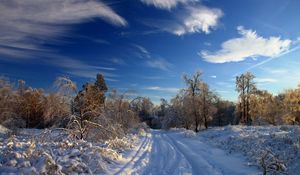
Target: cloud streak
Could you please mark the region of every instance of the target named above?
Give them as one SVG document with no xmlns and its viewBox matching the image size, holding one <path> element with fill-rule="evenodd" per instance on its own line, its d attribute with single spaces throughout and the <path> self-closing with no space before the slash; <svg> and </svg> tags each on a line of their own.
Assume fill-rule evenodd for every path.
<svg viewBox="0 0 300 175">
<path fill-rule="evenodd" d="M 217 63 L 236 62 L 242 61 L 248 58 L 253 58 L 262 56 L 265 57 L 272 57 L 270 58 L 276 57 L 285 52 L 289 50 L 291 44 L 291 40 L 287 39 L 284 40 L 279 37 L 274 37 L 274 36 L 267 38 L 262 37 L 257 34 L 256 31 L 248 30 L 241 26 L 240 25 L 237 29 L 241 37 L 237 38 L 230 39 L 221 44 L 221 50 L 216 51 L 214 52 L 202 51 L 199 54 L 205 61 L 213 63 Z"/>
<path fill-rule="evenodd" d="M 260 83 L 274 83 L 278 82 L 278 80 L 271 78 L 255 78 L 255 80 L 254 78 L 255 82 Z"/>
<path fill-rule="evenodd" d="M 295 46 L 292 48 L 288 50 L 287 50 L 284 52 L 276 56 L 272 57 L 269 58 L 254 65 L 249 67 L 246 71 L 248 71 L 260 66 L 261 66 L 271 61 L 276 58 L 278 58 L 282 56 L 286 55 L 299 49 L 300 49 L 300 45 L 296 45 L 298 46 Z"/>
<path fill-rule="evenodd" d="M 43 56 L 46 58 L 41 60 L 43 64 L 47 64 L 53 66 L 62 68 L 62 71 L 68 74 L 73 75 L 77 77 L 85 78 L 94 79 L 99 72 L 105 76 L 105 80 L 110 81 L 118 81 L 116 78 L 119 76 L 114 73 L 112 73 L 118 69 L 112 67 L 108 67 L 98 66 L 88 64 L 79 60 L 63 56 L 51 54 L 47 54 Z"/>
<path fill-rule="evenodd" d="M 64 0 L 46 0 L 42 1 L 32 0 L 21 1 L 15 0 L 4 0 L 0 2 L 0 21 L 1 25 L 0 32 L 0 54 L 2 55 L 14 57 L 30 57 L 33 52 L 44 50 L 41 46 L 48 43 L 49 41 L 53 41 L 58 37 L 64 35 L 65 32 L 69 30 L 69 25 L 76 24 L 95 18 L 99 18 L 117 26 L 127 26 L 127 21 L 115 12 L 108 6 L 100 1 Z"/>
<path fill-rule="evenodd" d="M 154 58 L 150 52 L 145 48 L 142 46 L 135 44 L 132 45 L 140 52 L 135 55 L 137 55 L 145 60 L 144 64 L 149 67 L 152 68 L 159 69 L 165 71 L 171 71 L 171 69 L 173 66 L 173 64 L 172 64 L 166 60 L 162 58 Z"/>
<path fill-rule="evenodd" d="M 195 2 L 199 0 L 142 0 L 140 1 L 148 5 L 152 5 L 156 7 L 156 8 L 165 9 L 169 10 L 175 7 L 179 4 L 186 4 L 190 2 Z"/>
<path fill-rule="evenodd" d="M 166 71 L 170 71 L 170 69 L 172 66 L 173 65 L 164 59 L 150 59 L 152 60 L 147 60 L 146 63 L 146 65 L 152 68 L 154 68 Z"/>
<path fill-rule="evenodd" d="M 145 88 L 146 90 L 159 91 L 171 93 L 175 93 L 179 91 L 181 89 L 177 88 L 171 87 L 164 88 L 166 87 L 152 86 L 151 87 L 147 87 Z"/>
</svg>

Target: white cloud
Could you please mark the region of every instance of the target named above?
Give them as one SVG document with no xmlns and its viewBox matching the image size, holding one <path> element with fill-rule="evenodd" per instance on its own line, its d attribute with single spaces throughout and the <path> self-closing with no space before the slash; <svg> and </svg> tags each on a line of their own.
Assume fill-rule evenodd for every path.
<svg viewBox="0 0 300 175">
<path fill-rule="evenodd" d="M 288 73 L 288 70 L 283 68 L 270 68 L 266 67 L 261 69 L 269 73 L 274 74 L 284 74 Z"/>
<path fill-rule="evenodd" d="M 290 48 L 281 53 L 275 56 L 271 57 L 256 64 L 251 66 L 245 70 L 247 71 L 251 70 L 255 68 L 263 65 L 271 61 L 273 61 L 274 58 L 277 58 L 288 54 L 291 53 L 300 49 L 300 45 L 298 44 L 297 43 L 297 42 L 292 41 L 293 44 L 294 42 L 294 46 L 292 47 L 288 47 Z M 295 44 L 296 42 L 296 46 Z"/>
<path fill-rule="evenodd" d="M 288 72 L 288 70 L 284 69 L 276 69 L 269 71 L 274 74 L 283 74 Z"/>
<path fill-rule="evenodd" d="M 200 0 L 140 0 L 145 3 L 149 5 L 153 5 L 158 8 L 169 10 L 176 7 L 179 4 L 184 4 L 184 8 L 176 9 L 176 11 L 172 12 L 175 18 L 171 19 L 156 19 L 153 21 L 149 20 L 145 20 L 142 22 L 146 25 L 160 29 L 159 31 L 165 31 L 179 36 L 184 35 L 190 33 L 201 33 L 210 34 L 211 30 L 217 27 L 219 23 L 219 19 L 223 16 L 222 10 L 217 8 L 212 8 L 199 4 L 194 3 Z"/>
<path fill-rule="evenodd" d="M 153 68 L 160 69 L 166 71 L 170 71 L 170 69 L 172 66 L 172 64 L 167 61 L 163 59 L 150 59 L 152 60 L 147 60 L 146 63 L 146 65 Z"/>
<path fill-rule="evenodd" d="M 233 80 L 229 80 L 228 82 L 215 82 L 216 86 L 220 88 L 224 88 L 222 89 L 227 88 L 234 89 L 235 83 L 235 79 L 231 79 Z"/>
<path fill-rule="evenodd" d="M 147 58 L 150 54 L 149 51 L 145 48 L 142 46 L 135 44 L 131 44 L 135 47 L 141 52 L 146 55 L 148 55 Z"/>
<path fill-rule="evenodd" d="M 174 93 L 178 92 L 180 89 L 179 88 L 169 87 L 168 88 L 156 86 L 150 86 L 152 87 L 148 87 L 144 88 L 147 90 L 160 91 L 172 93 Z"/>
<path fill-rule="evenodd" d="M 196 0 L 140 0 L 144 3 L 148 5 L 152 5 L 156 7 L 157 8 L 163 9 L 167 9 L 170 10 L 172 8 L 176 7 L 177 5 L 181 3 L 181 4 L 185 4 L 189 2 L 198 1 Z"/>
<path fill-rule="evenodd" d="M 43 50 L 40 45 L 44 44 L 50 40 L 63 35 L 68 29 L 68 25 L 80 23 L 87 20 L 91 20 L 93 18 L 100 18 L 114 25 L 121 26 L 126 26 L 127 24 L 126 20 L 120 16 L 108 6 L 100 1 L 64 0 L 46 0 L 42 1 L 32 0 L 21 1 L 17 0 L 4 0 L 0 2 L 0 22 L 1 26 L 0 31 L 0 49 L 1 47 L 0 54 L 11 56 L 23 57 L 19 53 L 21 50 L 25 56 L 25 51 L 33 52 Z"/>
<path fill-rule="evenodd" d="M 230 91 L 222 90 L 215 90 L 219 93 L 232 93 Z"/>
<path fill-rule="evenodd" d="M 260 83 L 274 83 L 278 82 L 278 80 L 271 78 L 255 78 L 255 82 Z"/>
<path fill-rule="evenodd" d="M 215 79 L 216 78 L 218 77 L 215 75 L 211 75 L 210 77 Z"/>
<path fill-rule="evenodd" d="M 291 40 L 287 39 L 283 40 L 279 37 L 273 37 L 265 38 L 257 35 L 256 31 L 243 29 L 245 28 L 240 25 L 237 29 L 241 37 L 239 38 L 234 38 L 226 41 L 221 45 L 222 49 L 215 52 L 201 51 L 200 56 L 206 61 L 214 63 L 237 62 L 242 61 L 250 57 L 257 57 L 261 56 L 268 57 L 275 57 L 288 50 L 291 44 Z"/>
<path fill-rule="evenodd" d="M 180 36 L 189 33 L 194 33 L 198 32 L 199 33 L 203 32 L 207 34 L 209 34 L 213 28 L 217 27 L 219 20 L 223 15 L 223 13 L 220 9 L 214 8 L 209 8 L 205 6 L 201 6 L 193 7 L 189 6 L 191 7 L 187 7 L 188 15 L 185 16 L 177 27 L 173 29 L 173 33 Z"/>
<path fill-rule="evenodd" d="M 117 69 L 112 67 L 107 67 L 91 65 L 85 63 L 79 60 L 74 59 L 62 56 L 55 55 L 51 54 L 52 55 L 46 55 L 47 60 L 44 60 L 45 63 L 59 67 L 67 68 L 68 69 L 78 69 L 95 70 L 101 70 L 110 71 L 114 71 Z"/>
</svg>

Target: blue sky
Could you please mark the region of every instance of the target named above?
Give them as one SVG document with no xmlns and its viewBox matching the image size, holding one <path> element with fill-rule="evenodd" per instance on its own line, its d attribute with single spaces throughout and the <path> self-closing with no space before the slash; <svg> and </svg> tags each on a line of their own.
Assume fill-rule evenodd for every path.
<svg viewBox="0 0 300 175">
<path fill-rule="evenodd" d="M 236 100 L 234 77 L 246 71 L 251 71 L 255 76 L 258 87 L 276 93 L 280 92 L 287 88 L 293 88 L 300 83 L 300 14 L 299 10 L 300 0 L 227 0 L 121 0 L 102 0 L 96 1 L 74 0 L 47 0 L 43 1 L 31 0 L 24 1 L 18 0 L 5 0 L 0 2 L 0 74 L 13 80 L 24 79 L 28 85 L 47 89 L 57 76 L 65 75 L 76 81 L 79 87 L 87 81 L 92 81 L 98 72 L 103 73 L 109 87 L 137 95 L 148 96 L 156 103 L 162 98 L 169 99 L 176 94 L 177 90 L 184 87 L 182 77 L 183 73 L 190 74 L 199 69 L 203 71 L 203 78 L 223 99 Z"/>
</svg>

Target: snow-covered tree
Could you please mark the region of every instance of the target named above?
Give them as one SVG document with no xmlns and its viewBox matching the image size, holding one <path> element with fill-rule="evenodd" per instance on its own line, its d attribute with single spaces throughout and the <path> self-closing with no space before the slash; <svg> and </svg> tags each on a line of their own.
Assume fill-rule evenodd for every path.
<svg viewBox="0 0 300 175">
<path fill-rule="evenodd" d="M 199 131 L 199 125 L 201 124 L 202 120 L 202 119 L 199 112 L 200 103 L 199 94 L 199 88 L 202 81 L 201 78 L 202 72 L 200 71 L 196 71 L 190 78 L 188 75 L 184 75 L 183 78 L 185 82 L 187 87 L 186 90 L 189 93 L 187 93 L 190 98 L 191 102 L 191 110 L 194 122 L 195 129 L 195 133 Z"/>
<path fill-rule="evenodd" d="M 300 124 L 300 85 L 297 85 L 299 86 L 295 89 L 289 89 L 284 92 L 284 97 L 283 101 L 285 112 L 285 114 L 284 119 L 286 123 L 293 124 Z"/>
<path fill-rule="evenodd" d="M 151 98 L 143 97 L 137 97 L 133 99 L 132 99 L 130 103 L 130 104 L 134 111 L 138 113 L 139 117 L 141 122 L 150 122 L 152 118 L 152 116 L 154 105 L 150 99 Z M 148 123 L 149 125 L 151 124 L 149 123 Z"/>
<path fill-rule="evenodd" d="M 250 98 L 251 94 L 255 92 L 256 88 L 254 81 L 253 83 L 254 76 L 249 72 L 246 73 L 236 77 L 236 90 L 239 94 L 238 103 L 237 109 L 239 110 L 238 113 L 239 122 L 242 123 L 249 125 L 251 124 L 250 108 Z"/>
</svg>

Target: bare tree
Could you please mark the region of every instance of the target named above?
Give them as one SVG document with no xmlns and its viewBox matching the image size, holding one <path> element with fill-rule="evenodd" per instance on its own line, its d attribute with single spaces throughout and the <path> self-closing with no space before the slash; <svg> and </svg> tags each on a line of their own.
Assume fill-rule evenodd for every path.
<svg viewBox="0 0 300 175">
<path fill-rule="evenodd" d="M 147 122 L 149 126 L 150 125 L 151 125 L 152 116 L 154 105 L 150 99 L 151 98 L 143 97 L 137 97 L 133 99 L 132 99 L 130 103 L 130 104 L 133 109 L 139 116 L 141 122 Z"/>
<path fill-rule="evenodd" d="M 191 115 L 191 109 L 190 111 L 191 102 L 190 98 L 187 94 L 187 91 L 183 90 L 182 90 L 172 99 L 171 100 L 171 104 L 175 111 L 175 116 L 178 123 L 180 123 L 179 126 L 183 125 L 182 126 L 187 129 L 190 129 L 191 126 L 193 121 Z"/>
<path fill-rule="evenodd" d="M 53 85 L 56 91 L 54 92 L 50 92 L 45 98 L 45 108 L 43 116 L 45 121 L 45 127 L 53 126 L 54 125 L 62 127 L 66 126 L 68 119 L 72 112 L 71 110 L 71 106 L 73 98 L 73 95 L 77 92 L 77 88 L 75 83 L 70 79 L 67 77 L 57 77 Z"/>
<path fill-rule="evenodd" d="M 199 126 L 201 122 L 201 117 L 197 109 L 200 105 L 199 98 L 197 98 L 199 94 L 199 88 L 201 81 L 200 77 L 201 78 L 202 73 L 201 71 L 197 71 L 190 77 L 189 77 L 186 75 L 183 76 L 183 78 L 187 86 L 187 91 L 189 95 L 191 98 L 192 102 L 191 106 L 194 120 L 195 124 L 195 132 L 198 132 L 199 130 Z"/>
<path fill-rule="evenodd" d="M 250 125 L 251 123 L 251 117 L 249 113 L 250 111 L 250 95 L 255 92 L 256 87 L 254 81 L 253 83 L 254 76 L 249 72 L 246 73 L 236 77 L 236 90 L 239 94 L 239 101 L 238 106 L 240 117 L 239 115 L 240 122 Z"/>
<path fill-rule="evenodd" d="M 131 108 L 129 100 L 127 94 L 127 92 L 122 93 L 118 93 L 115 89 L 109 94 L 108 98 L 106 102 L 105 115 L 113 120 L 115 124 L 116 123 L 120 125 L 118 126 L 121 133 L 122 131 L 125 135 L 129 129 L 136 127 L 139 120 L 138 117 L 137 113 L 135 112 L 133 108 Z"/>
<path fill-rule="evenodd" d="M 201 110 L 200 115 L 201 113 L 201 118 L 203 119 L 204 125 L 207 130 L 208 126 L 208 122 L 213 119 L 212 118 L 213 116 L 217 111 L 216 107 L 213 105 L 215 104 L 217 99 L 217 95 L 212 92 L 209 88 L 209 87 L 205 82 L 201 82 L 199 85 L 200 95 L 200 100 Z"/>
</svg>

